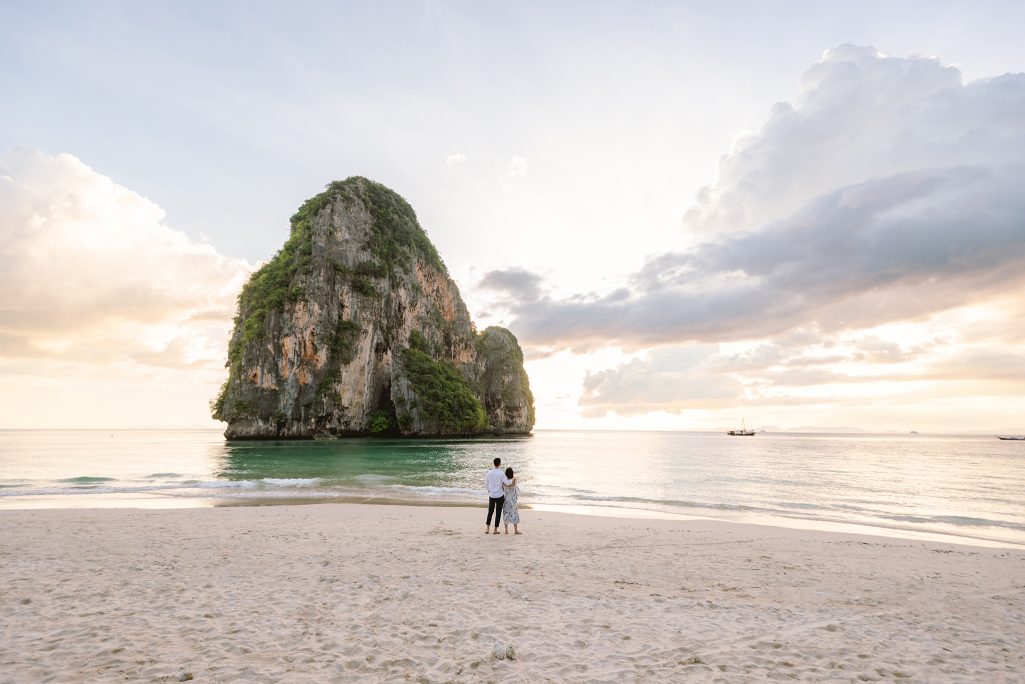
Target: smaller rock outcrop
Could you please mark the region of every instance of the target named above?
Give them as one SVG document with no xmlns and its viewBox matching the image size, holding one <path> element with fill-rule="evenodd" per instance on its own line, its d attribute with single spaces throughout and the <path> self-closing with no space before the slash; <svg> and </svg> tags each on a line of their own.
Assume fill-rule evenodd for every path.
<svg viewBox="0 0 1025 684">
<path fill-rule="evenodd" d="M 483 361 L 482 393 L 485 403 L 485 408 L 491 424 L 502 430 L 515 431 L 521 426 L 535 423 L 533 400 L 529 385 L 529 379 L 523 365 L 524 360 L 522 351 L 515 336 L 507 329 L 491 325 L 480 336 L 478 349 Z"/>
</svg>

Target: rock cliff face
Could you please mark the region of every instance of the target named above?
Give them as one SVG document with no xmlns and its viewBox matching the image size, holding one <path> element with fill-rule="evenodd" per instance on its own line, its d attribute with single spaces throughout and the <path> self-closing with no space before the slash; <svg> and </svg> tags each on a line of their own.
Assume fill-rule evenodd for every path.
<svg viewBox="0 0 1025 684">
<path fill-rule="evenodd" d="M 291 220 L 291 235 L 281 250 L 248 280 L 238 298 L 238 311 L 228 351 L 228 378 L 211 404 L 214 418 L 228 422 L 227 438 L 302 438 L 323 435 L 397 434 L 423 436 L 530 433 L 534 422 L 533 400 L 518 341 L 507 329 L 492 327 L 478 333 L 459 294 L 435 248 L 421 228 L 411 207 L 396 192 L 359 176 L 330 184 L 326 191 L 305 202 Z"/>
</svg>

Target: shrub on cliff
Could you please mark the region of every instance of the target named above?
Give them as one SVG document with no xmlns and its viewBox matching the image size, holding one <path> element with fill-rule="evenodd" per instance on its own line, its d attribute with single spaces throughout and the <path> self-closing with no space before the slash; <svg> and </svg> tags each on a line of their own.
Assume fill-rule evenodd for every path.
<svg viewBox="0 0 1025 684">
<path fill-rule="evenodd" d="M 487 418 L 483 407 L 459 371 L 449 363 L 433 359 L 420 349 L 408 348 L 403 351 L 403 360 L 411 383 L 420 401 L 420 412 L 439 427 L 441 432 L 460 434 L 474 434 L 487 430 Z"/>
</svg>

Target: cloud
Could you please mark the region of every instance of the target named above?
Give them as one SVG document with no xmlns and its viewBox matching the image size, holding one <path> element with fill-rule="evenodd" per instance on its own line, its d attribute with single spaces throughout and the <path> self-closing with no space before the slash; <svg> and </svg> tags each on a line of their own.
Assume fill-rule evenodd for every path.
<svg viewBox="0 0 1025 684">
<path fill-rule="evenodd" d="M 1020 189 L 1025 176 L 1025 75 L 1015 74 L 963 84 L 958 71 L 933 59 L 888 57 L 868 47 L 844 45 L 829 51 L 805 73 L 797 101 L 775 105 L 760 131 L 741 137 L 720 162 L 716 181 L 702 190 L 683 221 L 687 231 L 701 239 L 693 248 L 656 255 L 629 278 L 629 290 L 606 295 L 556 299 L 535 296 L 541 285 L 509 304 L 513 328 L 524 343 L 552 348 L 610 344 L 633 348 L 682 343 L 756 339 L 810 326 L 827 333 L 925 317 L 940 311 L 1025 290 L 1025 195 Z"/>
<path fill-rule="evenodd" d="M 900 363 L 911 360 L 915 357 L 915 352 L 906 350 L 894 341 L 885 340 L 874 336 L 871 336 L 858 341 L 858 351 L 855 358 L 860 361 L 878 364 Z"/>
<path fill-rule="evenodd" d="M 513 155 L 511 158 L 505 171 L 498 179 L 499 185 L 506 190 L 511 190 L 515 185 L 514 181 L 520 178 L 527 176 L 529 172 L 529 167 L 526 158 L 518 155 Z"/>
<path fill-rule="evenodd" d="M 529 170 L 528 164 L 526 158 L 514 154 L 509 163 L 507 175 L 510 178 L 526 176 L 528 174 Z"/>
<path fill-rule="evenodd" d="M 0 158 L 0 359 L 48 359 L 68 363 L 124 365 L 135 364 L 214 369 L 222 365 L 235 296 L 253 267 L 243 261 L 222 256 L 211 245 L 166 226 L 164 212 L 153 202 L 121 186 L 67 154 L 53 156 L 31 149 L 18 149 Z M 46 364 L 33 366 L 35 372 L 46 373 Z"/>
<path fill-rule="evenodd" d="M 656 349 L 643 358 L 634 359 L 611 369 L 586 374 L 583 385 L 584 390 L 579 402 L 586 416 L 594 417 L 613 412 L 625 416 L 647 413 L 657 410 L 676 412 L 689 408 L 714 408 L 732 405 L 741 394 L 743 387 L 735 378 L 716 369 L 714 362 L 717 352 L 715 346 L 685 347 Z"/>
<path fill-rule="evenodd" d="M 477 288 L 499 293 L 512 300 L 520 303 L 534 301 L 540 299 L 542 278 L 538 275 L 526 270 L 517 268 L 494 270 L 486 273 L 479 283 Z"/>
<path fill-rule="evenodd" d="M 871 47 L 846 44 L 825 52 L 821 60 L 809 68 L 802 77 L 797 102 L 775 104 L 760 132 L 739 137 L 735 145 L 720 161 L 716 181 L 700 191 L 685 220 L 688 228 L 706 232 L 733 233 L 785 218 L 802 208 L 809 199 L 868 179 L 924 168 L 967 164 L 994 151 L 979 150 L 978 140 L 959 140 L 959 135 L 985 125 L 976 106 L 999 106 L 999 87 L 983 86 L 984 94 L 962 86 L 959 72 L 934 59 L 886 57 Z"/>
<path fill-rule="evenodd" d="M 445 161 L 446 165 L 452 168 L 460 165 L 465 162 L 467 158 L 466 155 L 460 152 L 456 152 L 446 156 Z"/>
<path fill-rule="evenodd" d="M 885 403 L 909 401 L 920 406 L 944 397 L 1020 396 L 1025 372 L 1025 347 L 972 341 L 970 330 L 949 340 L 934 339 L 909 345 L 882 337 L 880 333 L 857 333 L 836 337 L 816 337 L 813 331 L 799 331 L 731 350 L 728 345 L 696 345 L 659 347 L 607 369 L 585 376 L 580 403 L 588 417 L 613 413 L 624 416 L 660 411 L 676 413 L 689 409 L 713 409 L 743 405 L 750 407 L 813 405 L 825 402 L 852 407 L 882 399 Z"/>
<path fill-rule="evenodd" d="M 930 368 L 930 376 L 950 380 L 967 380 L 1009 383 L 1015 385 L 1016 393 L 1020 393 L 1021 384 L 1025 379 L 1025 348 L 1011 349 L 1001 347 L 979 346 L 969 346 L 955 354 L 937 361 Z"/>
</svg>

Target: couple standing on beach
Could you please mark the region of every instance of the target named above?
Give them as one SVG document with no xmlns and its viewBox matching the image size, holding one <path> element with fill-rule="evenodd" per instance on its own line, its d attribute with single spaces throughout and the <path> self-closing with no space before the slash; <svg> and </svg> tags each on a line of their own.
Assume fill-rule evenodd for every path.
<svg viewBox="0 0 1025 684">
<path fill-rule="evenodd" d="M 520 521 L 518 511 L 518 493 L 513 468 L 506 468 L 504 472 L 500 469 L 501 461 L 500 457 L 493 460 L 494 468 L 486 473 L 485 482 L 489 497 L 488 510 L 485 529 L 487 535 L 494 515 L 494 534 L 499 534 L 499 526 L 503 513 L 505 518 L 505 533 L 509 534 L 508 525 L 513 524 L 514 534 L 523 534 L 517 529 Z"/>
</svg>

